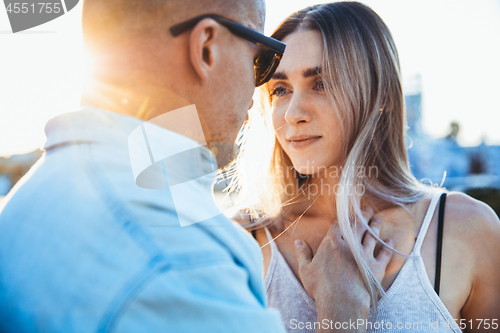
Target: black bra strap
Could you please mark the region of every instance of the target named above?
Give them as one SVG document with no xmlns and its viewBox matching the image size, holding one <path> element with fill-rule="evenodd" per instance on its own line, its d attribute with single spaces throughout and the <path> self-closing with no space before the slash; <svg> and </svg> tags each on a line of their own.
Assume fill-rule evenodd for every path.
<svg viewBox="0 0 500 333">
<path fill-rule="evenodd" d="M 444 224 L 444 211 L 446 199 L 446 193 L 443 193 L 440 198 L 439 212 L 438 219 L 438 236 L 437 243 L 436 260 L 435 281 L 435 285 L 434 289 L 439 296 L 440 286 L 441 266 L 442 254 L 443 228 Z"/>
</svg>

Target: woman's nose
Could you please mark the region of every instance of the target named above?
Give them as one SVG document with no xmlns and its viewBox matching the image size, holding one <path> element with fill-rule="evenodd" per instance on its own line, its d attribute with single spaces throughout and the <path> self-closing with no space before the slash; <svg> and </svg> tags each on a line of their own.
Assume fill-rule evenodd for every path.
<svg viewBox="0 0 500 333">
<path fill-rule="evenodd" d="M 306 102 L 299 94 L 295 94 L 291 99 L 285 114 L 285 118 L 286 122 L 292 125 L 297 124 L 301 122 L 311 122 L 311 113 L 307 109 Z"/>
</svg>

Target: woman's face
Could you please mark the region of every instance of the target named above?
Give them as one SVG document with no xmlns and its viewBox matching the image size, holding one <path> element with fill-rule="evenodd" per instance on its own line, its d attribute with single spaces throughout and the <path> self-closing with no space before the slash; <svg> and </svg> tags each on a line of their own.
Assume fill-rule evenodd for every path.
<svg viewBox="0 0 500 333">
<path fill-rule="evenodd" d="M 302 174 L 312 174 L 339 163 L 340 149 L 340 138 L 339 123 L 335 113 L 333 104 L 326 94 L 321 76 L 321 67 L 323 46 L 321 34 L 315 31 L 298 31 L 288 36 L 283 40 L 287 45 L 282 61 L 269 83 L 270 92 L 273 103 L 273 123 L 277 138 L 285 152 L 291 160 L 295 169 Z"/>
</svg>

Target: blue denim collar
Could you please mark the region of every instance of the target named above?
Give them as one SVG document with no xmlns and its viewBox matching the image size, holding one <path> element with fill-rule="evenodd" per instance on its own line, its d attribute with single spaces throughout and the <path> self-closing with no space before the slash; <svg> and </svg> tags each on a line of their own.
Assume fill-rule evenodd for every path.
<svg viewBox="0 0 500 333">
<path fill-rule="evenodd" d="M 92 107 L 83 107 L 81 110 L 60 115 L 48 121 L 45 127 L 45 132 L 47 140 L 43 148 L 47 150 L 62 145 L 74 143 L 102 143 L 123 145 L 123 139 L 127 137 L 136 128 L 141 125 L 144 121 L 130 116 Z"/>
</svg>

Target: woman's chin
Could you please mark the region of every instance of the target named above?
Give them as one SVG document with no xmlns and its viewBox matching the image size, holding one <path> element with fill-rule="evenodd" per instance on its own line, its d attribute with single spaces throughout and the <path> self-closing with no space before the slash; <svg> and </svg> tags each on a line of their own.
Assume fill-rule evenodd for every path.
<svg viewBox="0 0 500 333">
<path fill-rule="evenodd" d="M 318 174 L 319 173 L 323 170 L 324 172 L 327 168 L 325 166 L 307 165 L 306 166 L 302 165 L 301 166 L 295 167 L 294 167 L 297 172 L 305 176 L 309 176 Z"/>
</svg>

